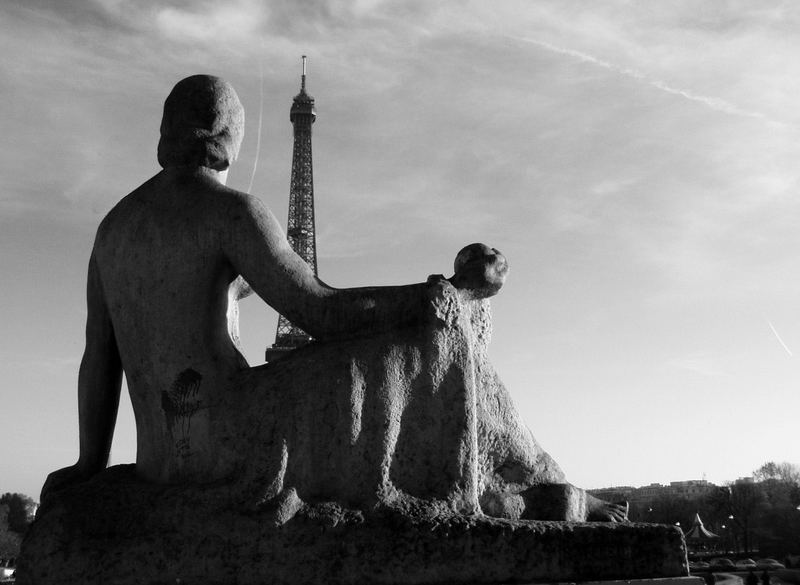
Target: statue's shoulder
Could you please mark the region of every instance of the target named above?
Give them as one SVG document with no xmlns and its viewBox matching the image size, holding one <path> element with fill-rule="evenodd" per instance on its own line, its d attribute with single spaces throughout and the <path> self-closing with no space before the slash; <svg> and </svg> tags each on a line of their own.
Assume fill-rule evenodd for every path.
<svg viewBox="0 0 800 585">
<path fill-rule="evenodd" d="M 220 192 L 224 197 L 226 201 L 231 207 L 240 209 L 246 211 L 254 212 L 260 209 L 266 209 L 266 206 L 258 196 L 243 192 L 224 186 L 220 185 Z"/>
<path fill-rule="evenodd" d="M 136 190 L 124 197 L 113 206 L 105 215 L 98 226 L 97 233 L 97 238 L 105 237 L 109 234 L 117 230 L 120 226 L 130 215 L 131 207 L 136 204 Z"/>
<path fill-rule="evenodd" d="M 124 231 L 126 226 L 131 223 L 132 218 L 138 215 L 137 210 L 141 211 L 147 204 L 148 195 L 153 189 L 156 175 L 119 200 L 106 214 L 100 222 L 97 229 L 95 239 L 95 248 L 101 246 L 115 235 Z"/>
<path fill-rule="evenodd" d="M 223 196 L 220 200 L 225 207 L 227 218 L 234 221 L 248 220 L 254 222 L 258 225 L 272 221 L 273 215 L 262 199 L 257 196 L 221 186 Z"/>
</svg>

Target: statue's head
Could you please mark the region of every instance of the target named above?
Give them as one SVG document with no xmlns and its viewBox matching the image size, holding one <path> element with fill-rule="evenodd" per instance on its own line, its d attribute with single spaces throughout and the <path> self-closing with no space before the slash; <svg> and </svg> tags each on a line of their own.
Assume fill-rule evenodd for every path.
<svg viewBox="0 0 800 585">
<path fill-rule="evenodd" d="M 158 146 L 158 162 L 164 168 L 189 165 L 205 166 L 220 171 L 227 169 L 236 158 L 242 141 L 244 126 L 244 112 L 240 101 L 232 86 L 220 78 L 208 75 L 195 75 L 186 78 L 177 83 L 165 101 L 160 132 L 161 136 Z"/>
</svg>

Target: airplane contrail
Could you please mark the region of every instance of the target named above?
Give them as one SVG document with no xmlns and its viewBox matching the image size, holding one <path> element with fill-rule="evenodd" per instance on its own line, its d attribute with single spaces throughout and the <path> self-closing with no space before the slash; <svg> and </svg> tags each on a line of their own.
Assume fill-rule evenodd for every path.
<svg viewBox="0 0 800 585">
<path fill-rule="evenodd" d="M 703 105 L 715 111 L 731 115 L 760 119 L 774 126 L 785 127 L 784 123 L 776 121 L 760 112 L 746 110 L 719 98 L 696 94 L 690 91 L 670 86 L 660 80 L 651 78 L 641 72 L 634 69 L 622 67 L 580 51 L 561 47 L 542 41 L 525 37 L 508 37 L 517 41 L 532 44 L 551 52 L 569 56 L 582 62 L 589 63 L 633 79 L 670 94 L 682 97 L 686 99 Z"/>
<path fill-rule="evenodd" d="M 791 351 L 781 338 L 777 331 L 771 322 L 768 319 L 767 322 L 775 337 L 790 357 L 794 356 Z"/>
<path fill-rule="evenodd" d="M 246 192 L 250 194 L 252 189 L 257 168 L 260 154 L 262 131 L 262 126 L 264 103 L 264 83 L 263 58 L 260 57 L 259 65 L 260 81 L 260 100 L 258 122 L 258 130 L 255 157 L 248 188 Z M 263 41 L 262 43 L 262 55 L 263 53 Z"/>
</svg>

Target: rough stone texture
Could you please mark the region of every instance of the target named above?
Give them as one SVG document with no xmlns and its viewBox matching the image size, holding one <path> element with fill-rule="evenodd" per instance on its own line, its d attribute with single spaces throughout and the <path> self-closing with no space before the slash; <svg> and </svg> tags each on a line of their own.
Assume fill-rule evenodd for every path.
<svg viewBox="0 0 800 585">
<path fill-rule="evenodd" d="M 38 541 L 37 555 L 24 557 L 19 584 L 70 583 L 107 585 L 196 583 L 244 585 L 318 583 L 365 585 L 373 583 L 400 584 L 437 583 L 519 583 L 544 580 L 559 581 L 618 579 L 687 575 L 681 530 L 664 525 L 514 521 L 448 512 L 430 507 L 383 507 L 367 511 L 346 509 L 335 503 L 303 504 L 290 522 L 282 523 L 280 510 L 270 505 L 251 512 L 227 507 L 226 487 L 169 487 L 137 482 L 132 466 L 114 466 L 86 484 L 57 495 L 35 524 L 28 541 Z"/>
<path fill-rule="evenodd" d="M 622 580 L 614 579 L 610 579 L 603 581 L 585 581 L 580 585 L 671 585 L 704 585 L 706 580 L 701 577 L 665 577 L 656 579 L 628 579 Z"/>
<path fill-rule="evenodd" d="M 453 290 L 445 287 L 430 305 L 429 325 L 344 342 L 314 344 L 271 364 L 244 372 L 219 408 L 234 413 L 216 437 L 239 462 L 230 478 L 205 485 L 166 486 L 138 481 L 133 466 L 112 467 L 86 483 L 58 492 L 43 507 L 26 541 L 20 568 L 20 584 L 69 583 L 126 584 L 192 582 L 236 584 L 288 583 L 504 583 L 546 580 L 622 579 L 687 575 L 686 555 L 680 530 L 669 526 L 600 523 L 542 522 L 488 516 L 585 518 L 585 493 L 565 483 L 557 467 L 526 430 L 484 353 L 491 329 L 487 301 L 461 302 Z M 501 500 L 517 502 L 516 512 L 508 506 L 491 507 Z"/>
<path fill-rule="evenodd" d="M 389 505 L 408 498 L 439 502 L 451 509 L 469 513 L 476 512 L 497 493 L 525 499 L 521 492 L 537 484 L 565 484 L 565 480 L 559 468 L 539 446 L 521 420 L 507 392 L 485 355 L 491 328 L 488 301 L 461 301 L 453 287 L 442 287 L 431 304 L 428 322 L 424 327 L 400 329 L 366 339 L 314 344 L 271 364 L 244 372 L 219 409 L 232 414 L 216 440 L 240 462 L 242 497 L 265 502 L 293 488 L 304 501 L 331 500 L 362 509 L 379 503 Z M 523 502 L 519 514 L 495 508 L 489 513 L 506 517 L 530 517 Z M 569 519 L 586 520 L 585 505 Z M 565 514 L 552 513 L 545 519 L 566 519 Z"/>
</svg>

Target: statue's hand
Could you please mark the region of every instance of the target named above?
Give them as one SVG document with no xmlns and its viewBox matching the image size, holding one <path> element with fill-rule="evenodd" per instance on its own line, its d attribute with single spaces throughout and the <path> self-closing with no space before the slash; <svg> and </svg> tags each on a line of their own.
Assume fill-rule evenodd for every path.
<svg viewBox="0 0 800 585">
<path fill-rule="evenodd" d="M 504 256 L 499 251 L 484 244 L 474 243 L 463 248 L 458 254 L 454 262 L 455 274 L 449 281 L 466 296 L 471 299 L 480 299 L 489 297 L 497 294 L 504 282 L 508 272 L 508 264 Z"/>
<path fill-rule="evenodd" d="M 44 502 L 51 494 L 71 485 L 77 484 L 87 480 L 94 474 L 78 464 L 77 464 L 54 471 L 49 474 L 42 489 L 40 497 L 40 502 Z"/>
<path fill-rule="evenodd" d="M 254 292 L 249 284 L 240 274 L 230 285 L 230 288 L 233 292 L 233 298 L 237 301 L 249 296 Z"/>
</svg>

